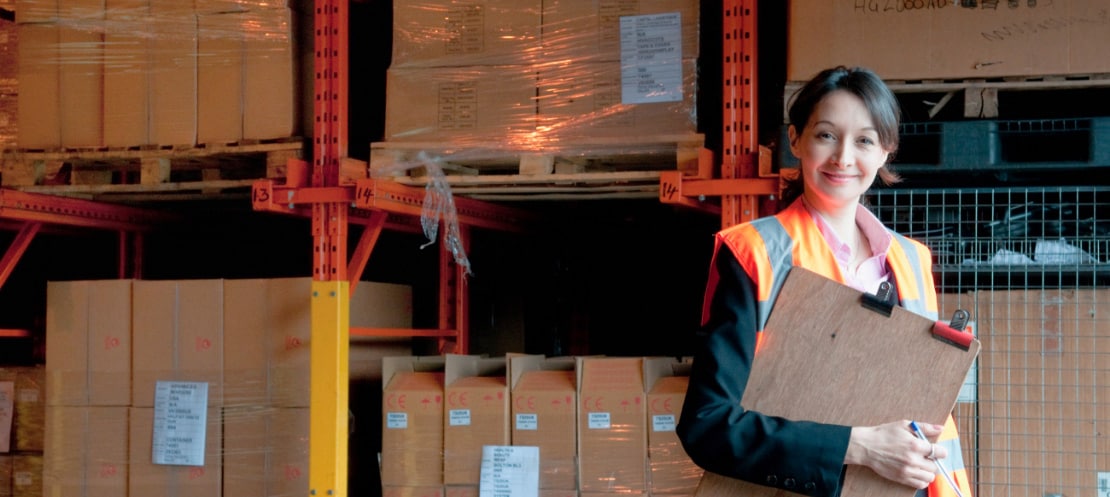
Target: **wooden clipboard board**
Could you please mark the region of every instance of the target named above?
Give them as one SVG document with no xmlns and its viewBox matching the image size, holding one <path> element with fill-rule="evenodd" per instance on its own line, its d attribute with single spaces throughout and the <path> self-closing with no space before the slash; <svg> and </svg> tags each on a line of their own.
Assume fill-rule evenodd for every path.
<svg viewBox="0 0 1110 497">
<path fill-rule="evenodd" d="M 797 420 L 808 420 L 852 426 L 872 426 L 904 418 L 942 425 L 954 407 L 963 382 L 981 348 L 978 340 L 969 335 L 960 337 L 960 342 L 967 342 L 967 348 L 943 339 L 946 335 L 937 335 L 938 323 L 897 306 L 889 307 L 890 315 L 860 302 L 874 303 L 876 298 L 802 268 L 794 267 L 786 279 L 767 322 L 761 347 L 753 362 L 751 374 L 741 402 L 746 409 Z M 912 497 L 916 490 L 884 479 L 865 466 L 852 465 L 846 470 L 841 497 Z M 695 497 L 748 497 L 801 495 L 705 472 L 696 490 Z"/>
</svg>

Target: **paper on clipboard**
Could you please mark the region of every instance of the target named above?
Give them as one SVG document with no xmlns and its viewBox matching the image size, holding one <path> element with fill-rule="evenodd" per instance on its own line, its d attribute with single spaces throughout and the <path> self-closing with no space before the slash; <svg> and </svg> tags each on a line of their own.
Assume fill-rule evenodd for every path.
<svg viewBox="0 0 1110 497">
<path fill-rule="evenodd" d="M 980 349 L 980 342 L 972 337 L 967 350 L 936 338 L 933 332 L 936 322 L 895 305 L 889 317 L 860 305 L 863 293 L 797 266 L 788 275 L 766 325 L 760 350 L 753 362 L 751 374 L 741 403 L 746 409 L 797 420 L 808 420 L 852 426 L 871 426 L 906 418 L 942 425 L 954 407 L 960 388 Z M 840 496 L 849 497 L 912 496 L 916 490 L 882 478 L 868 468 L 854 465 L 847 468 Z M 758 485 L 706 472 L 695 493 L 695 497 L 770 496 L 783 494 L 782 490 Z"/>
</svg>

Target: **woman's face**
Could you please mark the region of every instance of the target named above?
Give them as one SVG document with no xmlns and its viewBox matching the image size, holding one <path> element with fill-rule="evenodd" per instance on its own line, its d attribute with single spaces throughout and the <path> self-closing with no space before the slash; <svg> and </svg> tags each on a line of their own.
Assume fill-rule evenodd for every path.
<svg viewBox="0 0 1110 497">
<path fill-rule="evenodd" d="M 804 187 L 804 195 L 811 205 L 821 211 L 832 211 L 858 203 L 860 198 L 871 186 L 879 169 L 886 163 L 889 153 L 879 141 L 879 136 L 869 112 L 860 98 L 846 91 L 833 91 L 818 102 L 805 128 L 799 131 L 792 125 L 788 129 L 792 153 L 800 159 Z"/>
</svg>

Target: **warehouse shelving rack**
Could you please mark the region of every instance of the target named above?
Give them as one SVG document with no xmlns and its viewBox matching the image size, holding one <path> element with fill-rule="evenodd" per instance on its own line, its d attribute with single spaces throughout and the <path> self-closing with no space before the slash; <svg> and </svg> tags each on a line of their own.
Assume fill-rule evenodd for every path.
<svg viewBox="0 0 1110 497">
<path fill-rule="evenodd" d="M 311 413 L 309 486 L 311 495 L 344 496 L 347 492 L 347 375 L 349 330 L 346 305 L 376 240 L 392 215 L 421 216 L 424 191 L 387 180 L 363 179 L 340 185 L 339 164 L 347 155 L 348 0 L 314 0 L 314 103 L 313 158 L 311 165 L 291 159 L 289 178 L 284 185 L 266 179 L 254 183 L 251 200 L 256 210 L 311 216 L 314 248 L 312 303 Z M 780 189 L 778 177 L 770 172 L 770 150 L 758 146 L 756 92 L 756 0 L 727 0 L 723 2 L 723 140 L 721 164 L 715 164 L 710 150 L 702 150 L 698 175 L 685 175 L 677 170 L 660 175 L 660 202 L 699 209 L 720 216 L 722 227 L 757 218 Z M 365 334 L 439 337 L 441 352 L 467 353 L 467 290 L 465 269 L 455 262 L 447 243 L 441 243 L 439 330 L 361 330 Z M 458 215 L 446 221 L 458 221 L 464 248 L 470 226 L 519 231 L 534 219 L 517 210 L 463 198 L 455 198 Z M 348 225 L 364 226 L 354 253 L 347 257 Z M 300 169 L 310 169 L 307 182 L 296 179 Z M 721 197 L 718 204 L 707 197 Z"/>
<path fill-rule="evenodd" d="M 439 265 L 439 328 L 434 330 L 349 329 L 349 301 L 378 237 L 386 226 L 404 228 L 405 223 L 389 220 L 398 216 L 423 216 L 424 190 L 370 178 L 340 182 L 340 163 L 347 158 L 349 0 L 314 0 L 314 90 L 312 163 L 290 158 L 286 182 L 259 180 L 252 185 L 251 201 L 255 210 L 311 217 L 313 244 L 313 280 L 311 292 L 311 364 L 309 466 L 309 495 L 347 496 L 349 335 L 432 337 L 438 339 L 440 352 L 468 353 L 468 307 L 467 268 L 458 262 L 451 245 L 465 252 L 471 227 L 519 231 L 532 219 L 524 212 L 464 198 L 449 199 L 452 207 L 437 220 L 458 228 L 441 230 Z M 349 225 L 361 225 L 363 229 L 353 253 L 347 256 Z"/>
</svg>

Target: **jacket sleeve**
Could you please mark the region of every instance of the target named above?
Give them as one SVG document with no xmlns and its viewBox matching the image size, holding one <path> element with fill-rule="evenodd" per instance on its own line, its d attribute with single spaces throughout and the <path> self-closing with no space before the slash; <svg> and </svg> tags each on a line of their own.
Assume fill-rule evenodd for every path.
<svg viewBox="0 0 1110 497">
<path fill-rule="evenodd" d="M 787 419 L 746 410 L 739 405 L 749 376 L 756 345 L 756 288 L 750 276 L 743 270 L 730 250 L 719 250 L 713 265 L 719 281 L 710 304 L 709 318 L 703 329 L 704 339 L 694 358 L 688 390 L 684 401 L 677 432 L 686 451 L 694 462 L 705 470 L 732 478 L 802 494 L 825 497 L 838 495 L 844 468 L 844 463 L 851 427 Z"/>
</svg>

